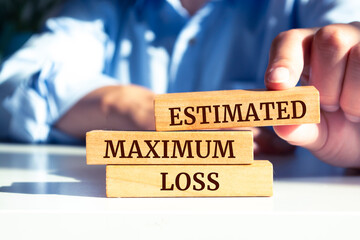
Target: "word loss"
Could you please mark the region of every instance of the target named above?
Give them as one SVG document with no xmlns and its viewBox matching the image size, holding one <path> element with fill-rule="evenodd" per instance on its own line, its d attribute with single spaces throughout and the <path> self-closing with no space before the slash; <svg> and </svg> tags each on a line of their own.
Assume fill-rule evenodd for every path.
<svg viewBox="0 0 360 240">
<path fill-rule="evenodd" d="M 162 179 L 162 186 L 161 191 L 173 191 L 175 186 L 177 190 L 184 191 L 188 190 L 192 186 L 192 190 L 199 191 L 206 189 L 210 191 L 215 191 L 219 189 L 220 185 L 219 183 L 216 179 L 218 178 L 218 173 L 214 172 L 209 173 L 206 178 L 208 180 L 204 180 L 205 176 L 206 175 L 202 172 L 195 172 L 191 179 L 189 174 L 185 172 L 182 172 L 176 175 L 175 179 L 174 184 L 171 184 L 167 185 L 167 177 L 168 173 L 166 172 L 162 172 L 161 174 L 160 172 Z"/>
</svg>

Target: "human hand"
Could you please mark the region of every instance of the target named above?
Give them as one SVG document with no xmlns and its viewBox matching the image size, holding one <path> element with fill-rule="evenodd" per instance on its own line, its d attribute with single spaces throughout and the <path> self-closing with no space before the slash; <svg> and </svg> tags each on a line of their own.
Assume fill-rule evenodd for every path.
<svg viewBox="0 0 360 240">
<path fill-rule="evenodd" d="M 108 86 L 97 89 L 93 91 L 81 99 L 56 123 L 56 127 L 62 131 L 77 138 L 84 139 L 86 132 L 94 129 L 127 130 L 155 130 L 154 107 L 153 103 L 154 99 L 154 93 L 143 87 L 135 85 L 125 85 L 123 86 Z"/>
<path fill-rule="evenodd" d="M 271 154 L 279 155 L 290 154 L 294 152 L 295 148 L 293 145 L 291 145 L 282 139 L 277 136 L 271 129 L 263 127 L 251 127 L 247 129 L 253 131 L 254 143 L 254 153 L 255 155 L 262 154 L 268 154 L 273 155 Z"/>
<path fill-rule="evenodd" d="M 254 140 L 253 145 L 254 153 L 255 155 L 264 154 L 271 154 L 269 155 L 276 154 L 274 155 L 290 154 L 294 152 L 295 146 L 291 145 L 284 140 L 280 138 L 272 131 L 268 128 L 262 127 L 238 127 L 234 128 L 217 129 L 223 131 L 244 131 L 244 130 L 253 132 L 253 136 Z"/>
<path fill-rule="evenodd" d="M 360 167 L 360 46 L 360 22 L 356 22 L 349 24 L 339 24 L 329 25 L 319 29 L 296 29 L 281 33 L 275 38 L 271 47 L 269 63 L 265 76 L 265 84 L 269 90 L 281 90 L 290 88 L 296 85 L 300 77 L 303 83 L 314 86 L 320 91 L 321 117 L 321 124 L 307 124 L 295 126 L 280 126 L 274 127 L 277 134 L 282 138 L 292 144 L 304 147 L 312 151 L 315 156 L 331 164 L 346 167 Z"/>
</svg>

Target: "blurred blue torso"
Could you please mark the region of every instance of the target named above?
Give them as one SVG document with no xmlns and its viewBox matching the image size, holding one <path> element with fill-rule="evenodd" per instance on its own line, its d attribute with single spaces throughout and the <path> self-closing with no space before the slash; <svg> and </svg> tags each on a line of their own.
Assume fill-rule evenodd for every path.
<svg viewBox="0 0 360 240">
<path fill-rule="evenodd" d="M 58 119 L 82 97 L 91 91 L 102 86 L 118 84 L 138 84 L 149 88 L 158 93 L 263 87 L 263 76 L 267 65 L 268 53 L 272 40 L 278 33 L 292 28 L 320 26 L 336 22 L 354 22 L 358 16 L 359 3 L 355 1 L 305 0 L 266 0 L 252 1 L 218 0 L 210 1 L 193 16 L 189 16 L 178 0 L 141 0 L 133 4 L 114 0 L 77 0 L 68 2 L 59 16 L 48 19 L 43 33 L 34 35 L 25 46 L 3 63 L 0 70 L 0 88 L 10 81 L 16 83 L 12 91 L 8 91 L 8 95 L 0 96 L 2 103 L 9 113 L 0 121 L 1 137 L 24 142 L 71 142 L 75 140 L 56 130 L 53 126 Z"/>
</svg>

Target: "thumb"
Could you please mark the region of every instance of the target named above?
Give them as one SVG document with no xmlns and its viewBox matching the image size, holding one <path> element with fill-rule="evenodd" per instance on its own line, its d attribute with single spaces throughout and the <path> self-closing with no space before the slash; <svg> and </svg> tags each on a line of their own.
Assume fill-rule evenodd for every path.
<svg viewBox="0 0 360 240">
<path fill-rule="evenodd" d="M 315 29 L 293 29 L 279 34 L 273 41 L 271 46 L 268 66 L 265 75 L 265 84 L 268 89 L 273 90 L 284 90 L 296 86 L 299 80 L 305 66 L 308 66 L 310 61 L 310 54 L 312 38 L 315 32 Z"/>
<path fill-rule="evenodd" d="M 293 145 L 304 147 L 314 152 L 319 150 L 325 145 L 328 135 L 328 131 L 327 122 L 322 115 L 321 120 L 319 124 L 310 124 L 294 125 L 274 126 L 274 130 L 278 136 L 289 143 Z"/>
</svg>

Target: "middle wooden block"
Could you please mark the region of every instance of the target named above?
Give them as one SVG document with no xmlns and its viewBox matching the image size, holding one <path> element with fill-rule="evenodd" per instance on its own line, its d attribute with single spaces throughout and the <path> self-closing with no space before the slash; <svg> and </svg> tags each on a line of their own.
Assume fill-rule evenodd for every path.
<svg viewBox="0 0 360 240">
<path fill-rule="evenodd" d="M 91 131 L 86 134 L 86 154 L 87 164 L 157 164 L 208 164 L 249 164 L 253 163 L 253 135 L 251 131 L 202 131 L 180 132 L 159 132 L 111 131 Z"/>
</svg>

